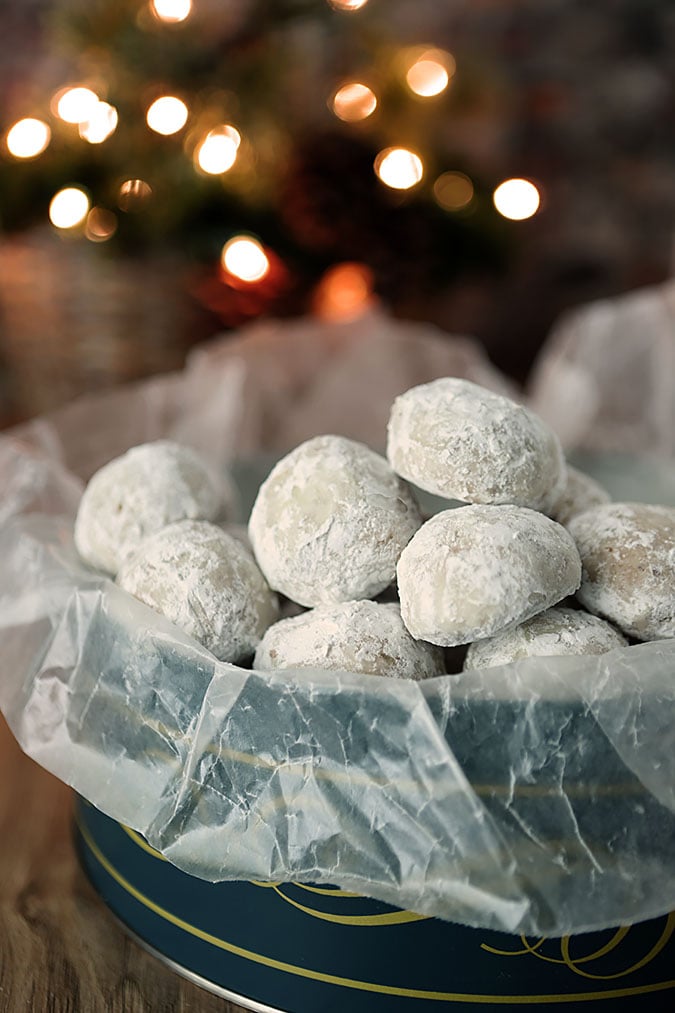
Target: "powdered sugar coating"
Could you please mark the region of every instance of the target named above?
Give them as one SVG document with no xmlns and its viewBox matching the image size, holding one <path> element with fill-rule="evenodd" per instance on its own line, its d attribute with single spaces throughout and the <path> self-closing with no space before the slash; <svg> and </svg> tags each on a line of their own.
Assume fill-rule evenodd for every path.
<svg viewBox="0 0 675 1013">
<path fill-rule="evenodd" d="M 612 503 L 596 507 L 572 519 L 569 524 L 569 530 L 576 542 L 583 564 L 582 583 L 576 596 L 588 610 L 613 622 L 624 632 L 643 641 L 675 637 L 675 508 L 637 503 Z"/>
<path fill-rule="evenodd" d="M 254 667 L 260 669 L 310 668 L 347 671 L 394 678 L 419 680 L 443 674 L 443 655 L 439 648 L 412 638 L 404 626 L 398 606 L 392 603 L 380 604 L 370 601 L 355 601 L 332 606 L 322 606 L 296 617 L 282 620 L 269 628 L 256 652 Z"/>
<path fill-rule="evenodd" d="M 260 489 L 250 517 L 249 534 L 257 560 L 271 587 L 304 606 L 315 606 L 373 597 L 394 581 L 396 563 L 401 551 L 421 524 L 419 509 L 406 483 L 396 476 L 383 458 L 364 445 L 340 436 L 318 436 L 298 446 L 278 463 Z"/>
<path fill-rule="evenodd" d="M 423 525 L 401 555 L 397 569 L 401 611 L 404 623 L 413 636 L 443 646 L 454 646 L 485 638 L 523 622 L 574 592 L 580 583 L 581 564 L 574 542 L 566 529 L 542 514 L 526 508 L 507 505 L 496 506 L 472 505 L 442 512 Z"/>
<path fill-rule="evenodd" d="M 395 471 L 421 488 L 446 498 L 481 504 L 512 504 L 544 510 L 559 497 L 565 483 L 566 465 L 559 440 L 535 414 L 509 399 L 460 378 L 442 378 L 410 389 L 394 401 L 388 427 L 387 457 Z"/>
<path fill-rule="evenodd" d="M 550 511 L 550 516 L 564 526 L 575 516 L 595 506 L 610 502 L 611 496 L 594 478 L 567 464 L 567 483 L 561 495 Z"/>
<path fill-rule="evenodd" d="M 627 645 L 626 638 L 606 621 L 582 611 L 563 606 L 559 606 L 547 610 L 511 629 L 470 645 L 464 664 L 464 670 L 482 669 L 510 663 L 528 657 L 544 657 L 568 655 L 595 655 L 604 653 Z"/>
<path fill-rule="evenodd" d="M 217 526 L 204 521 L 182 521 L 166 527 L 143 542 L 136 554 L 124 563 L 116 580 L 121 587 L 170 620 L 200 642 L 221 661 L 238 662 L 252 655 L 265 631 L 278 617 L 277 597 L 270 590 L 249 551 L 236 539 Z"/>
<path fill-rule="evenodd" d="M 114 575 L 123 561 L 137 550 L 143 540 L 169 524 L 185 519 L 213 520 L 225 516 L 232 496 L 226 477 L 216 476 L 193 450 L 170 441 L 161 440 L 135 447 L 101 468 L 90 480 L 81 499 L 75 525 L 75 544 L 82 558 L 95 567 Z"/>
</svg>

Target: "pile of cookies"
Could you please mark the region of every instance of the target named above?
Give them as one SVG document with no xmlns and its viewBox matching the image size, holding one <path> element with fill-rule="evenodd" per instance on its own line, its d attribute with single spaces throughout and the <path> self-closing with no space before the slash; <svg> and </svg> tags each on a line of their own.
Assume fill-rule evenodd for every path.
<svg viewBox="0 0 675 1013">
<path fill-rule="evenodd" d="M 188 632 L 222 660 L 240 664 L 252 659 L 255 669 L 305 668 L 350 671 L 407 679 L 425 679 L 445 672 L 443 648 L 469 644 L 464 668 L 484 668 L 535 655 L 597 654 L 626 645 L 626 635 L 643 641 L 675 636 L 675 508 L 613 503 L 596 482 L 567 466 L 557 437 L 527 408 L 461 379 L 445 378 L 411 389 L 394 401 L 388 429 L 387 460 L 362 444 L 337 436 L 319 436 L 300 445 L 278 463 L 259 490 L 245 537 L 228 522 L 232 498 L 221 476 L 215 476 L 192 450 L 164 441 L 137 447 L 97 472 L 84 493 L 75 527 L 76 548 L 88 563 L 116 577 L 119 585 Z M 409 484 L 466 505 L 446 509 L 425 521 Z"/>
</svg>

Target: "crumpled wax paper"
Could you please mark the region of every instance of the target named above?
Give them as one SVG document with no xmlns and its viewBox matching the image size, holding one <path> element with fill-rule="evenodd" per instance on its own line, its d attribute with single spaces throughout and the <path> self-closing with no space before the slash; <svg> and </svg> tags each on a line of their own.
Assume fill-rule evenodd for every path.
<svg viewBox="0 0 675 1013">
<path fill-rule="evenodd" d="M 330 323 L 311 317 L 290 321 L 263 320 L 194 349 L 184 371 L 83 397 L 43 417 L 31 421 L 16 430 L 23 439 L 86 479 L 102 465 L 138 442 L 168 437 L 193 446 L 215 466 L 223 466 L 235 455 L 241 457 L 263 452 L 279 455 L 317 434 L 330 433 L 358 439 L 380 450 L 385 446 L 387 421 L 393 399 L 410 387 L 443 376 L 460 376 L 508 396 L 518 397 L 514 385 L 491 364 L 479 344 L 469 337 L 450 335 L 430 325 L 394 320 L 376 309 L 349 323 Z"/>
<path fill-rule="evenodd" d="M 675 457 L 675 280 L 638 290 L 618 298 L 601 300 L 568 312 L 554 327 L 539 356 L 530 385 L 531 405 L 558 433 L 565 447 L 599 451 L 615 451 Z"/>
<path fill-rule="evenodd" d="M 111 398 L 81 403 L 55 420 L 40 420 L 23 431 L 24 441 L 0 439 L 0 560 L 0 706 L 24 751 L 109 815 L 135 829 L 177 866 L 207 880 L 299 881 L 331 884 L 429 915 L 488 929 L 551 936 L 597 929 L 656 916 L 675 908 L 675 641 L 633 646 L 597 657 L 541 659 L 417 683 L 344 673 L 300 672 L 260 673 L 221 663 L 177 628 L 80 562 L 72 544 L 72 524 L 82 483 L 70 470 L 85 474 L 105 446 L 187 432 L 201 448 L 219 417 L 213 402 L 186 395 L 179 376 L 122 391 L 123 435 L 115 430 Z M 651 493 L 643 468 L 637 474 L 644 499 L 674 487 L 656 471 Z M 228 372 L 230 424 L 235 428 L 240 372 Z M 248 464 L 241 500 L 250 504 L 257 467 Z M 213 433 L 220 452 L 237 435 Z M 624 460 L 621 480 L 631 473 Z"/>
</svg>

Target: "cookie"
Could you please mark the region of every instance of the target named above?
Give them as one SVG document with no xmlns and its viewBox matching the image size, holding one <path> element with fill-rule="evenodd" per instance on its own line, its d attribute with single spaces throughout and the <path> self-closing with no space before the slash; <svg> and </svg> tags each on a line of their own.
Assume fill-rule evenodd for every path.
<svg viewBox="0 0 675 1013">
<path fill-rule="evenodd" d="M 569 523 L 568 528 L 577 545 L 583 563 L 583 575 L 577 598 L 589 611 L 613 622 L 625 633 L 643 641 L 675 637 L 675 508 L 637 503 L 612 503 L 598 506 L 575 517 Z"/>
<path fill-rule="evenodd" d="M 550 510 L 550 516 L 564 526 L 575 516 L 595 506 L 609 502 L 611 498 L 608 492 L 593 478 L 568 464 L 566 485 L 559 499 L 555 502 Z"/>
<path fill-rule="evenodd" d="M 249 532 L 256 559 L 270 586 L 292 600 L 308 607 L 374 597 L 393 582 L 398 555 L 421 524 L 419 509 L 405 482 L 393 473 L 386 460 L 362 444 L 339 436 L 319 436 L 300 445 L 278 463 L 260 489 L 250 517 Z"/>
<path fill-rule="evenodd" d="M 396 399 L 392 408 L 388 429 L 387 456 L 392 468 L 400 475 L 425 490 L 443 497 L 475 504 L 512 504 L 544 511 L 561 496 L 566 480 L 566 466 L 559 440 L 535 414 L 513 401 L 460 378 L 443 378 L 411 389 Z"/>
<path fill-rule="evenodd" d="M 123 561 L 137 550 L 144 539 L 172 523 L 186 519 L 214 520 L 227 514 L 227 505 L 232 495 L 226 478 L 214 474 L 194 451 L 178 444 L 164 440 L 137 446 L 105 465 L 90 480 L 81 499 L 75 525 L 75 543 L 81 557 L 94 567 L 115 575 Z"/>
<path fill-rule="evenodd" d="M 261 670 L 305 668 L 348 671 L 394 678 L 419 680 L 443 674 L 443 655 L 438 647 L 413 639 L 403 624 L 398 606 L 392 603 L 381 604 L 371 601 L 356 601 L 333 606 L 322 606 L 296 617 L 282 620 L 268 629 L 256 652 L 254 667 Z"/>
<path fill-rule="evenodd" d="M 118 585 L 167 618 L 196 639 L 222 661 L 240 662 L 253 654 L 265 631 L 278 617 L 278 604 L 249 551 L 236 539 L 217 526 L 203 521 L 182 521 L 166 527 L 143 542 L 136 554 L 125 561 L 117 577 Z"/>
<path fill-rule="evenodd" d="M 529 509 L 508 505 L 496 506 L 472 505 L 442 512 L 424 524 L 403 551 L 397 569 L 402 619 L 413 636 L 443 646 L 454 646 L 482 639 L 521 623 L 553 605 L 577 589 L 581 576 L 581 563 L 572 537 L 563 527 L 544 515 Z"/>
<path fill-rule="evenodd" d="M 488 668 L 509 663 L 530 657 L 546 657 L 568 655 L 595 655 L 604 653 L 627 645 L 626 639 L 609 623 L 586 612 L 563 606 L 558 606 L 549 609 L 513 628 L 489 638 L 472 643 L 469 647 L 464 665 L 464 670 Z"/>
</svg>

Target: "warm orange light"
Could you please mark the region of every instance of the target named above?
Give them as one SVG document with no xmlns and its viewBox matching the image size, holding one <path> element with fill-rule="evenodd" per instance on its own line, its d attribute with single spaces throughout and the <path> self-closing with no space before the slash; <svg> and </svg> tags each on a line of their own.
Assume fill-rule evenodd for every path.
<svg viewBox="0 0 675 1013">
<path fill-rule="evenodd" d="M 315 306 L 317 314 L 325 319 L 336 321 L 347 321 L 352 320 L 363 314 L 372 303 L 373 287 L 372 273 L 368 267 L 362 264 L 351 262 L 346 262 L 330 268 L 323 276 L 316 291 Z"/>
<path fill-rule="evenodd" d="M 86 219 L 85 232 L 86 237 L 93 242 L 102 242 L 106 241 L 112 237 L 117 229 L 117 218 L 115 214 L 105 208 L 97 207 L 93 207 L 89 212 Z"/>
<path fill-rule="evenodd" d="M 52 101 L 53 108 L 57 116 L 67 123 L 80 124 L 88 120 L 93 113 L 99 101 L 98 97 L 91 89 L 80 86 L 65 88 L 56 93 Z"/>
<path fill-rule="evenodd" d="M 225 125 L 213 129 L 205 136 L 195 151 L 195 160 L 200 169 L 206 173 L 215 175 L 227 172 L 235 163 L 241 140 L 239 132 L 232 125 Z"/>
<path fill-rule="evenodd" d="M 336 10 L 346 12 L 352 12 L 361 9 L 367 2 L 367 0 L 328 0 L 328 3 Z"/>
<path fill-rule="evenodd" d="M 433 188 L 434 197 L 439 205 L 443 208 L 450 211 L 456 211 L 466 207 L 471 203 L 474 193 L 474 186 L 469 177 L 459 172 L 446 172 L 439 176 L 434 183 Z"/>
<path fill-rule="evenodd" d="M 439 49 L 430 49 L 420 53 L 407 70 L 406 79 L 409 88 L 420 97 L 434 97 L 445 91 L 456 68 L 455 61 L 451 54 Z"/>
<path fill-rule="evenodd" d="M 118 121 L 118 114 L 115 107 L 105 102 L 101 101 L 96 104 L 90 117 L 79 125 L 79 133 L 82 138 L 92 144 L 98 144 L 103 142 L 115 131 Z"/>
<path fill-rule="evenodd" d="M 262 280 L 268 273 L 270 266 L 270 262 L 261 244 L 253 238 L 245 236 L 236 236 L 227 242 L 222 249 L 221 258 L 221 263 L 224 269 L 234 277 L 242 281 L 252 283 Z"/>
<path fill-rule="evenodd" d="M 394 189 L 404 190 L 409 189 L 419 183 L 423 176 L 424 168 L 421 158 L 414 152 L 406 148 L 392 147 L 379 152 L 374 164 L 375 171 L 380 180 L 388 186 Z"/>
<path fill-rule="evenodd" d="M 89 198 L 83 190 L 73 187 L 69 187 L 61 190 L 53 197 L 49 207 L 49 219 L 55 227 L 66 230 L 78 226 L 85 218 L 89 209 Z"/>
<path fill-rule="evenodd" d="M 334 95 L 332 101 L 332 108 L 335 114 L 342 120 L 346 122 L 355 122 L 365 119 L 373 113 L 377 106 L 377 99 L 370 87 L 358 82 L 352 82 L 342 86 Z"/>
<path fill-rule="evenodd" d="M 146 113 L 146 120 L 150 129 L 166 137 L 180 131 L 187 121 L 188 115 L 188 108 L 182 100 L 174 96 L 162 96 L 151 104 Z"/>
<path fill-rule="evenodd" d="M 192 7 L 192 0 L 151 0 L 151 8 L 156 17 L 161 20 L 168 23 L 178 23 L 184 21 L 190 14 Z"/>
<path fill-rule="evenodd" d="M 51 130 L 45 122 L 32 118 L 25 118 L 16 122 L 9 130 L 6 137 L 6 144 L 9 151 L 15 158 L 26 159 L 33 158 L 42 153 L 49 144 L 51 136 Z"/>
<path fill-rule="evenodd" d="M 540 195 L 536 186 L 530 181 L 520 178 L 511 178 L 500 184 L 495 190 L 493 196 L 493 202 L 498 212 L 506 218 L 513 220 L 524 220 L 533 216 L 537 211 L 540 205 Z"/>
<path fill-rule="evenodd" d="M 121 184 L 118 194 L 118 205 L 120 209 L 126 212 L 136 211 L 149 199 L 152 194 L 152 189 L 148 183 L 141 179 L 128 179 Z"/>
</svg>

